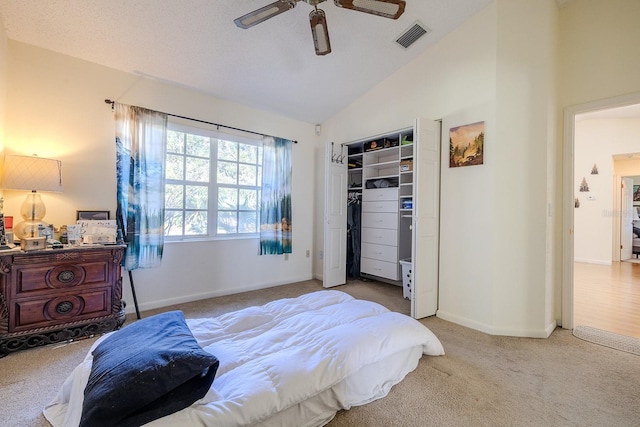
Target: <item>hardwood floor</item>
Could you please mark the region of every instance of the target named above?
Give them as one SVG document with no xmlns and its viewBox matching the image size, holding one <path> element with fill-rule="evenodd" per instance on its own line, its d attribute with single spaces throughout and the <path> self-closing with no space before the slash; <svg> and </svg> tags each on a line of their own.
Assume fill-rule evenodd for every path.
<svg viewBox="0 0 640 427">
<path fill-rule="evenodd" d="M 584 325 L 608 331 L 622 335 L 640 338 L 640 263 L 624 262 L 615 262 L 610 266 L 575 262 L 574 267 L 574 325 Z"/>
</svg>

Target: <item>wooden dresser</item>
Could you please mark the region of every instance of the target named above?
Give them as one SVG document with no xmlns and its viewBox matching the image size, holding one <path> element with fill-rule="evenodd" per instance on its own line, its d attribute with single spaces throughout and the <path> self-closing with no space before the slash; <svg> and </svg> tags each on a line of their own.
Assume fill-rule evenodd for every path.
<svg viewBox="0 0 640 427">
<path fill-rule="evenodd" d="M 11 352 L 47 344 L 68 341 L 114 330 L 120 328 L 126 319 L 122 294 L 121 262 L 124 254 L 125 246 L 92 246 L 66 247 L 62 249 L 49 249 L 30 252 L 13 251 L 0 253 L 0 358 Z"/>
</svg>

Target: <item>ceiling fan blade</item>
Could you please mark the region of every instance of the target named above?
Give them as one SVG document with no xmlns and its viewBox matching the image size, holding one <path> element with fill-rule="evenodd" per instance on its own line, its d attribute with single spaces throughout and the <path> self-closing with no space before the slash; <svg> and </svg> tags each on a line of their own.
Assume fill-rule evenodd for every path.
<svg viewBox="0 0 640 427">
<path fill-rule="evenodd" d="M 406 3 L 404 0 L 334 0 L 335 4 L 340 7 L 368 13 L 375 15 L 393 19 L 399 18 L 403 13 L 405 9 Z"/>
<path fill-rule="evenodd" d="M 235 19 L 234 22 L 238 27 L 245 29 L 249 28 L 275 16 L 287 11 L 295 7 L 297 0 L 280 0 Z"/>
<path fill-rule="evenodd" d="M 331 53 L 331 47 L 325 13 L 321 9 L 316 9 L 310 13 L 309 17 L 316 55 L 325 55 Z"/>
</svg>

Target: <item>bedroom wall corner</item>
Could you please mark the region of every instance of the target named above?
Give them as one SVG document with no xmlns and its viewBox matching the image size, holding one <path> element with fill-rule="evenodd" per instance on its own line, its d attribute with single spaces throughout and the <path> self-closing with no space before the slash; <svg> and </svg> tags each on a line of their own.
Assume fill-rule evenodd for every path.
<svg viewBox="0 0 640 427">
<path fill-rule="evenodd" d="M 167 243 L 161 268 L 133 271 L 138 300 L 142 310 L 160 307 L 177 303 L 311 279 L 313 262 L 305 256 L 306 250 L 313 248 L 313 213 L 315 208 L 313 192 L 314 148 L 317 142 L 313 125 L 227 101 L 199 92 L 80 60 L 14 41 L 9 41 L 8 54 L 5 143 L 8 152 L 35 153 L 60 159 L 63 165 L 64 193 L 42 195 L 48 210 L 45 219 L 56 226 L 74 223 L 77 209 L 107 209 L 115 216 L 115 177 L 114 118 L 110 107 L 103 102 L 106 97 L 120 102 L 297 140 L 293 148 L 293 252 L 286 261 L 283 256 L 259 256 L 258 239 L 223 240 Z M 5 213 L 17 216 L 24 196 L 24 192 L 6 191 Z M 135 310 L 126 273 L 123 277 L 123 290 L 128 312 Z"/>
<path fill-rule="evenodd" d="M 556 185 L 553 175 L 555 154 L 554 147 L 557 106 L 556 86 L 557 70 L 556 44 L 557 38 L 557 4 L 551 0 L 536 2 L 517 0 L 513 1 L 498 1 L 497 23 L 496 116 L 494 199 L 494 229 L 492 245 L 493 316 L 491 323 L 497 334 L 523 336 L 544 336 L 553 312 L 550 295 L 552 287 L 548 249 L 549 188 Z"/>
</svg>

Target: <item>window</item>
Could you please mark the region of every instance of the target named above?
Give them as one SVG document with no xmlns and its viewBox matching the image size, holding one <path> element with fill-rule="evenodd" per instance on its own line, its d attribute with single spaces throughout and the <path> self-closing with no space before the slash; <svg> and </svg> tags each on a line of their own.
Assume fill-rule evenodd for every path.
<svg viewBox="0 0 640 427">
<path fill-rule="evenodd" d="M 187 238 L 258 236 L 258 232 L 262 163 L 262 147 L 260 141 L 241 136 L 181 125 L 170 122 L 167 133 L 165 181 L 165 214 L 164 233 L 167 240 L 178 240 Z"/>
</svg>

